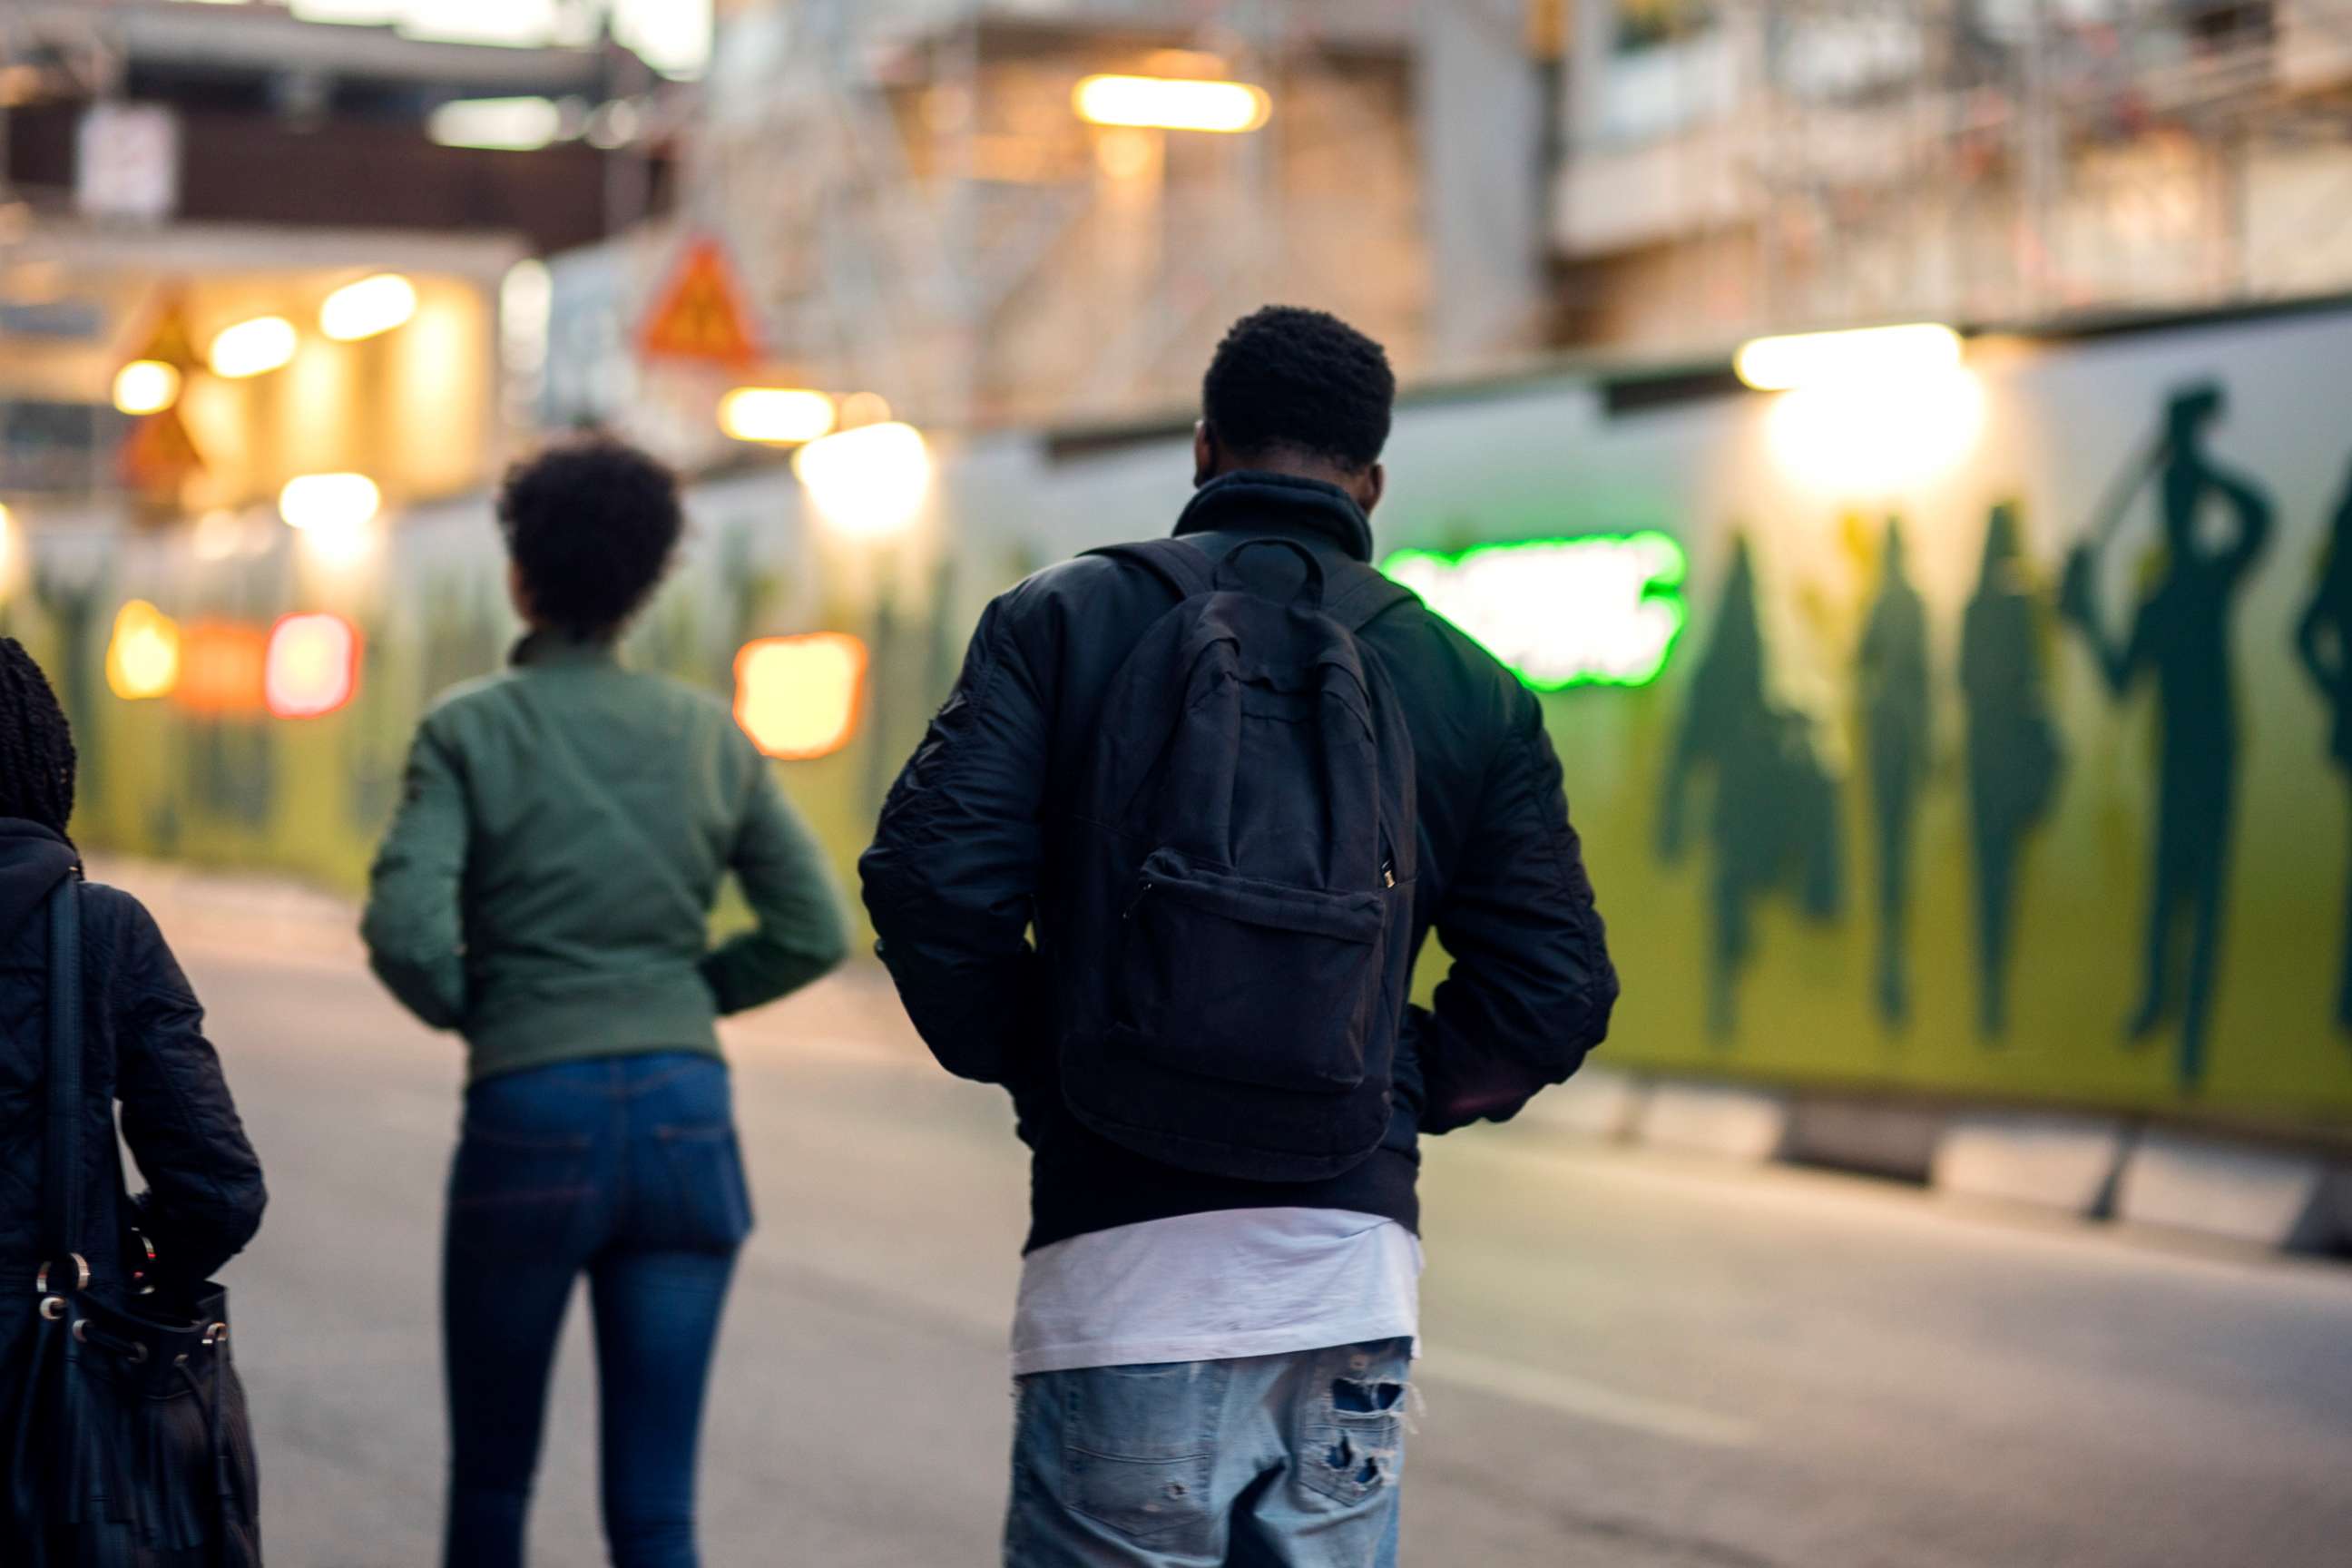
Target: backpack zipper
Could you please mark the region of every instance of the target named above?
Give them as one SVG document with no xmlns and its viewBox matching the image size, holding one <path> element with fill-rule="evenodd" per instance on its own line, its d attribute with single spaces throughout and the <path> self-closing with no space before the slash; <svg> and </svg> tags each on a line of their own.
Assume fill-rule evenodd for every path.
<svg viewBox="0 0 2352 1568">
<path fill-rule="evenodd" d="M 1155 884 L 1148 878 L 1143 878 L 1139 890 L 1123 910 L 1121 918 L 1123 921 L 1132 920 L 1147 896 L 1153 890 Z"/>
</svg>

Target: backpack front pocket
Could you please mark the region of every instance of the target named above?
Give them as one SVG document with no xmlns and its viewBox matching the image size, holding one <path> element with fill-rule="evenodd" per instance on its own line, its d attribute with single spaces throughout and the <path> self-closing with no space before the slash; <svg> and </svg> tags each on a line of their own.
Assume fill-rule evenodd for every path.
<svg viewBox="0 0 2352 1568">
<path fill-rule="evenodd" d="M 1355 1089 L 1364 1080 L 1371 1008 L 1380 990 L 1385 910 L 1381 895 L 1300 888 L 1197 868 L 1165 848 L 1148 858 L 1125 910 L 1119 977 L 1127 1047 L 1163 1068 L 1285 1091 L 1332 1092 Z"/>
</svg>

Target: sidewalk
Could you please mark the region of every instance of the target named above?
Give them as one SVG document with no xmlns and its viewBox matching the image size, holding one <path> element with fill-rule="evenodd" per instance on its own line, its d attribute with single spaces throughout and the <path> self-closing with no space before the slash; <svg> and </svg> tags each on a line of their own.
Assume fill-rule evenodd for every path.
<svg viewBox="0 0 2352 1568">
<path fill-rule="evenodd" d="M 1538 1098 L 1520 1120 L 1521 1133 L 1582 1142 L 1625 1142 L 1744 1164 L 1789 1163 L 1925 1185 L 1952 1200 L 1995 1211 L 2076 1216 L 2162 1245 L 2212 1243 L 2352 1259 L 2352 1157 L 2149 1126 L 2126 1117 L 1915 1101 L 1640 1074 L 1608 1066 L 1605 1052 L 1565 1088 Z M 277 879 L 97 856 L 91 875 L 135 889 L 176 944 L 243 954 L 264 947 L 273 962 L 341 970 L 365 964 L 354 906 L 344 898 Z M 877 965 L 860 961 L 794 1010 L 793 1042 L 860 1054 L 922 1054 Z M 755 1043 L 779 1026 L 755 1016 L 729 1028 Z"/>
</svg>

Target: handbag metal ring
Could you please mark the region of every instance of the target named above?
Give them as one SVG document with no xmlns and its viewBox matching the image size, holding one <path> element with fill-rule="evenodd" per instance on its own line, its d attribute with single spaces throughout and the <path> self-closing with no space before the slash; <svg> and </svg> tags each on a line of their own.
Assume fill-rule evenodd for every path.
<svg viewBox="0 0 2352 1568">
<path fill-rule="evenodd" d="M 216 1321 L 206 1327 L 201 1342 L 208 1346 L 226 1342 L 229 1334 L 228 1325 L 224 1321 Z"/>
<path fill-rule="evenodd" d="M 77 1252 L 68 1255 L 76 1268 L 76 1283 L 70 1288 L 77 1292 L 87 1289 L 90 1281 L 90 1272 L 87 1260 Z M 45 1295 L 48 1292 L 51 1264 L 46 1261 L 40 1265 L 37 1274 L 36 1288 L 37 1293 Z"/>
<path fill-rule="evenodd" d="M 39 1306 L 39 1313 L 44 1320 L 53 1321 L 61 1320 L 65 1314 L 66 1304 L 62 1297 L 47 1296 L 43 1299 Z"/>
</svg>

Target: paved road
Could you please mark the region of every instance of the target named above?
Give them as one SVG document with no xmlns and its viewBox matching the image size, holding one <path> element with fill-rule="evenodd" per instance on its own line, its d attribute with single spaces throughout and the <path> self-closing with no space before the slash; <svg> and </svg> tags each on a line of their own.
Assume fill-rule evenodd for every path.
<svg viewBox="0 0 2352 1568">
<path fill-rule="evenodd" d="M 1406 1563 L 1468 1568 L 1867 1568 L 2287 1567 L 2352 1564 L 2352 1269 L 2139 1247 L 2099 1232 L 1968 1214 L 1916 1193 L 1799 1173 L 1736 1173 L 1654 1155 L 1580 1146 L 1528 1126 L 1444 1140 L 1427 1157 L 1426 1406 L 1407 1462 Z M 936 1073 L 871 984 L 837 982 L 758 1018 L 730 1038 L 760 1224 L 730 1311 L 707 1443 L 706 1559 L 711 1565 L 978 1565 L 993 1560 L 1009 1410 L 1002 1348 L 1022 1226 L 1024 1172 L 996 1097 Z M 211 892 L 145 879 L 205 999 L 275 1194 L 263 1240 L 229 1274 L 263 1447 L 271 1559 L 282 1568 L 359 1568 L 433 1563 L 442 1456 L 434 1320 L 436 1203 L 456 1119 L 457 1051 L 401 1016 L 363 975 L 331 904 Z M 576 1310 L 556 1397 L 533 1561 L 566 1568 L 597 1563 L 589 1369 Z"/>
</svg>

